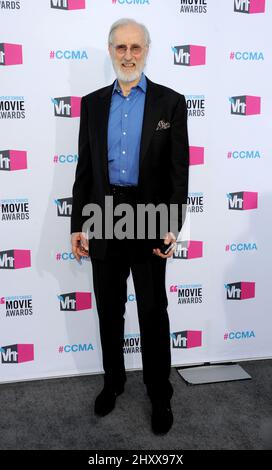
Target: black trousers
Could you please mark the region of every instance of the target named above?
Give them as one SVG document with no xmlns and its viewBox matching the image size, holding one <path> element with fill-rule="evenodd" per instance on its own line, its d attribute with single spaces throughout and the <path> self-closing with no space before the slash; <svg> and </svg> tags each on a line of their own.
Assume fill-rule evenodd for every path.
<svg viewBox="0 0 272 470">
<path fill-rule="evenodd" d="M 170 333 L 167 309 L 168 304 L 165 286 L 165 280 L 166 260 L 153 254 L 151 245 L 145 242 L 145 240 L 129 239 L 120 240 L 115 238 L 108 241 L 107 255 L 104 260 L 92 259 L 93 279 L 99 321 L 105 384 L 115 389 L 122 387 L 126 380 L 123 349 L 124 339 L 125 305 L 127 301 L 127 280 L 131 270 L 135 289 L 140 332 L 143 369 L 143 380 L 147 388 L 147 393 L 151 399 L 162 398 L 171 398 L 173 394 L 173 389 L 169 379 L 171 367 Z M 135 198 L 114 195 L 114 205 L 123 202 L 136 203 Z"/>
</svg>

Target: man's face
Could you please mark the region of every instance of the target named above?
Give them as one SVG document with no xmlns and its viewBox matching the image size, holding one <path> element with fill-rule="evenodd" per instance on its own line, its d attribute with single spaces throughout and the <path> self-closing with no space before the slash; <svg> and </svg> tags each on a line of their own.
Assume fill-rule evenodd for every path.
<svg viewBox="0 0 272 470">
<path fill-rule="evenodd" d="M 113 39 L 113 44 L 109 46 L 109 51 L 117 78 L 124 82 L 132 82 L 139 79 L 144 68 L 146 58 L 148 51 L 148 47 L 145 42 L 145 37 L 141 28 L 136 25 L 127 25 L 125 26 L 121 26 L 114 32 Z"/>
</svg>

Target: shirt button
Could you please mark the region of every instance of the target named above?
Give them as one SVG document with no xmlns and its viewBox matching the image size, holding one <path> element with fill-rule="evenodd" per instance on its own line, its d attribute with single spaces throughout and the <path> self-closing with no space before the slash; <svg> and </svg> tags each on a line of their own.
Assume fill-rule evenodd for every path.
<svg viewBox="0 0 272 470">
<path fill-rule="evenodd" d="M 129 115 L 127 114 L 123 115 L 126 117 Z"/>
<path fill-rule="evenodd" d="M 122 170 L 123 175 L 126 171 L 127 170 Z"/>
<path fill-rule="evenodd" d="M 125 154 L 126 152 L 127 151 L 122 151 L 122 154 Z"/>
<path fill-rule="evenodd" d="M 123 135 L 126 135 L 126 132 L 124 130 Z"/>
<path fill-rule="evenodd" d="M 129 98 L 126 98 L 127 101 L 129 101 Z"/>
</svg>

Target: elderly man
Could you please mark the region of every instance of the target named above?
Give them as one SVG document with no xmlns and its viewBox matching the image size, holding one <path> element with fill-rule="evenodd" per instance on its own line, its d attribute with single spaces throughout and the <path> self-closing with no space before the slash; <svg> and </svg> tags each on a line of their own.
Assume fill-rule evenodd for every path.
<svg viewBox="0 0 272 470">
<path fill-rule="evenodd" d="M 112 240 L 105 235 L 101 238 L 95 236 L 88 240 L 83 225 L 87 218 L 83 208 L 87 203 L 97 203 L 104 215 L 107 208 L 107 197 L 112 196 L 114 208 L 123 202 L 135 209 L 140 204 L 176 204 L 178 208 L 178 231 L 182 224 L 182 206 L 187 203 L 188 180 L 188 156 L 187 111 L 184 96 L 164 86 L 153 83 L 143 73 L 150 43 L 150 37 L 146 27 L 130 19 L 121 19 L 111 26 L 108 41 L 108 47 L 116 77 L 115 83 L 82 97 L 79 139 L 79 157 L 73 189 L 73 207 L 71 220 L 72 250 L 77 259 L 89 254 L 92 262 L 94 289 L 99 320 L 104 372 L 104 388 L 95 400 L 95 413 L 103 417 L 114 409 L 117 396 L 123 392 L 126 379 L 123 350 L 125 305 L 127 300 L 127 280 L 131 270 L 135 289 L 141 339 L 143 378 L 152 406 L 151 421 L 153 432 L 157 434 L 167 433 L 173 424 L 173 415 L 170 404 L 173 389 L 169 380 L 171 363 L 170 336 L 165 279 L 166 260 L 173 254 L 174 248 L 164 255 L 163 243 L 172 246 L 177 234 L 170 231 L 153 239 L 121 238 L 115 232 Z"/>
</svg>

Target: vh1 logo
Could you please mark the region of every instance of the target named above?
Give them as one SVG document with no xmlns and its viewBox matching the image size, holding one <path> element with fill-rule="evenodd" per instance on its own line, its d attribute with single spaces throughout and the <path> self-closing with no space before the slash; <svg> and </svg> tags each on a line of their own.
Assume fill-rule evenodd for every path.
<svg viewBox="0 0 272 470">
<path fill-rule="evenodd" d="M 261 98 L 257 96 L 241 95 L 243 96 L 235 96 L 230 98 L 231 106 L 231 114 L 248 116 L 246 115 L 253 115 L 260 114 L 261 112 Z"/>
<path fill-rule="evenodd" d="M 204 164 L 204 147 L 189 146 L 189 164 L 192 165 L 199 165 Z"/>
<path fill-rule="evenodd" d="M 199 258 L 203 256 L 203 242 L 201 241 L 195 241 L 189 240 L 191 241 L 185 241 L 177 242 L 175 250 L 173 256 L 173 258 L 178 259 L 188 259 Z"/>
<path fill-rule="evenodd" d="M 30 250 L 26 250 L 14 249 L 13 250 L 9 250 L 3 251 L 0 252 L 0 269 L 19 269 L 29 267 L 31 266 L 31 254 Z"/>
<path fill-rule="evenodd" d="M 252 14 L 255 13 L 264 13 L 265 11 L 265 0 L 234 0 L 234 11 L 236 12 Z"/>
<path fill-rule="evenodd" d="M 225 285 L 227 294 L 227 300 L 243 300 L 256 297 L 255 296 L 255 282 L 241 282 L 243 281 L 239 282 L 228 284 Z"/>
<path fill-rule="evenodd" d="M 54 115 L 58 117 L 67 117 L 71 118 L 80 116 L 80 111 L 81 97 L 60 97 L 58 98 L 53 98 L 52 101 L 54 105 Z"/>
<path fill-rule="evenodd" d="M 174 64 L 177 65 L 191 66 L 204 65 L 206 62 L 206 47 L 202 46 L 192 45 L 184 45 L 180 46 L 174 46 L 172 49 L 174 53 Z"/>
<path fill-rule="evenodd" d="M 17 170 L 26 169 L 27 167 L 27 152 L 25 151 L 7 150 L 2 150 L 4 151 L 0 151 L 0 170 L 7 171 L 13 171 Z"/>
<path fill-rule="evenodd" d="M 251 192 L 241 191 L 243 192 L 229 193 L 227 194 L 228 200 L 229 201 L 228 208 L 231 210 L 247 210 L 256 209 L 258 206 L 258 193 L 256 192 Z"/>
<path fill-rule="evenodd" d="M 63 311 L 78 311 L 92 308 L 91 295 L 91 293 L 81 292 L 72 292 L 74 293 L 69 293 L 63 294 L 59 296 L 58 297 L 60 301 L 60 310 Z"/>
<path fill-rule="evenodd" d="M 172 347 L 174 348 L 187 349 L 196 347 L 200 347 L 202 344 L 202 332 L 200 331 L 195 331 L 189 330 L 187 331 L 183 331 L 171 333 L 172 343 Z"/>
<path fill-rule="evenodd" d="M 70 217 L 72 213 L 72 197 L 68 197 L 70 198 L 57 199 L 56 198 L 55 203 L 57 206 L 57 215 L 61 217 Z"/>
<path fill-rule="evenodd" d="M 65 10 L 70 10 L 85 9 L 85 0 L 51 0 L 51 8 Z"/>
<path fill-rule="evenodd" d="M 16 44 L 4 43 L 0 43 L 0 65 L 6 66 L 11 65 L 16 65 L 21 64 L 23 63 L 22 50 L 22 45 Z"/>
<path fill-rule="evenodd" d="M 4 346 L 0 347 L 0 351 L 2 363 L 20 363 L 32 361 L 34 360 L 34 345 L 32 344 L 16 344 L 12 345 Z"/>
</svg>

